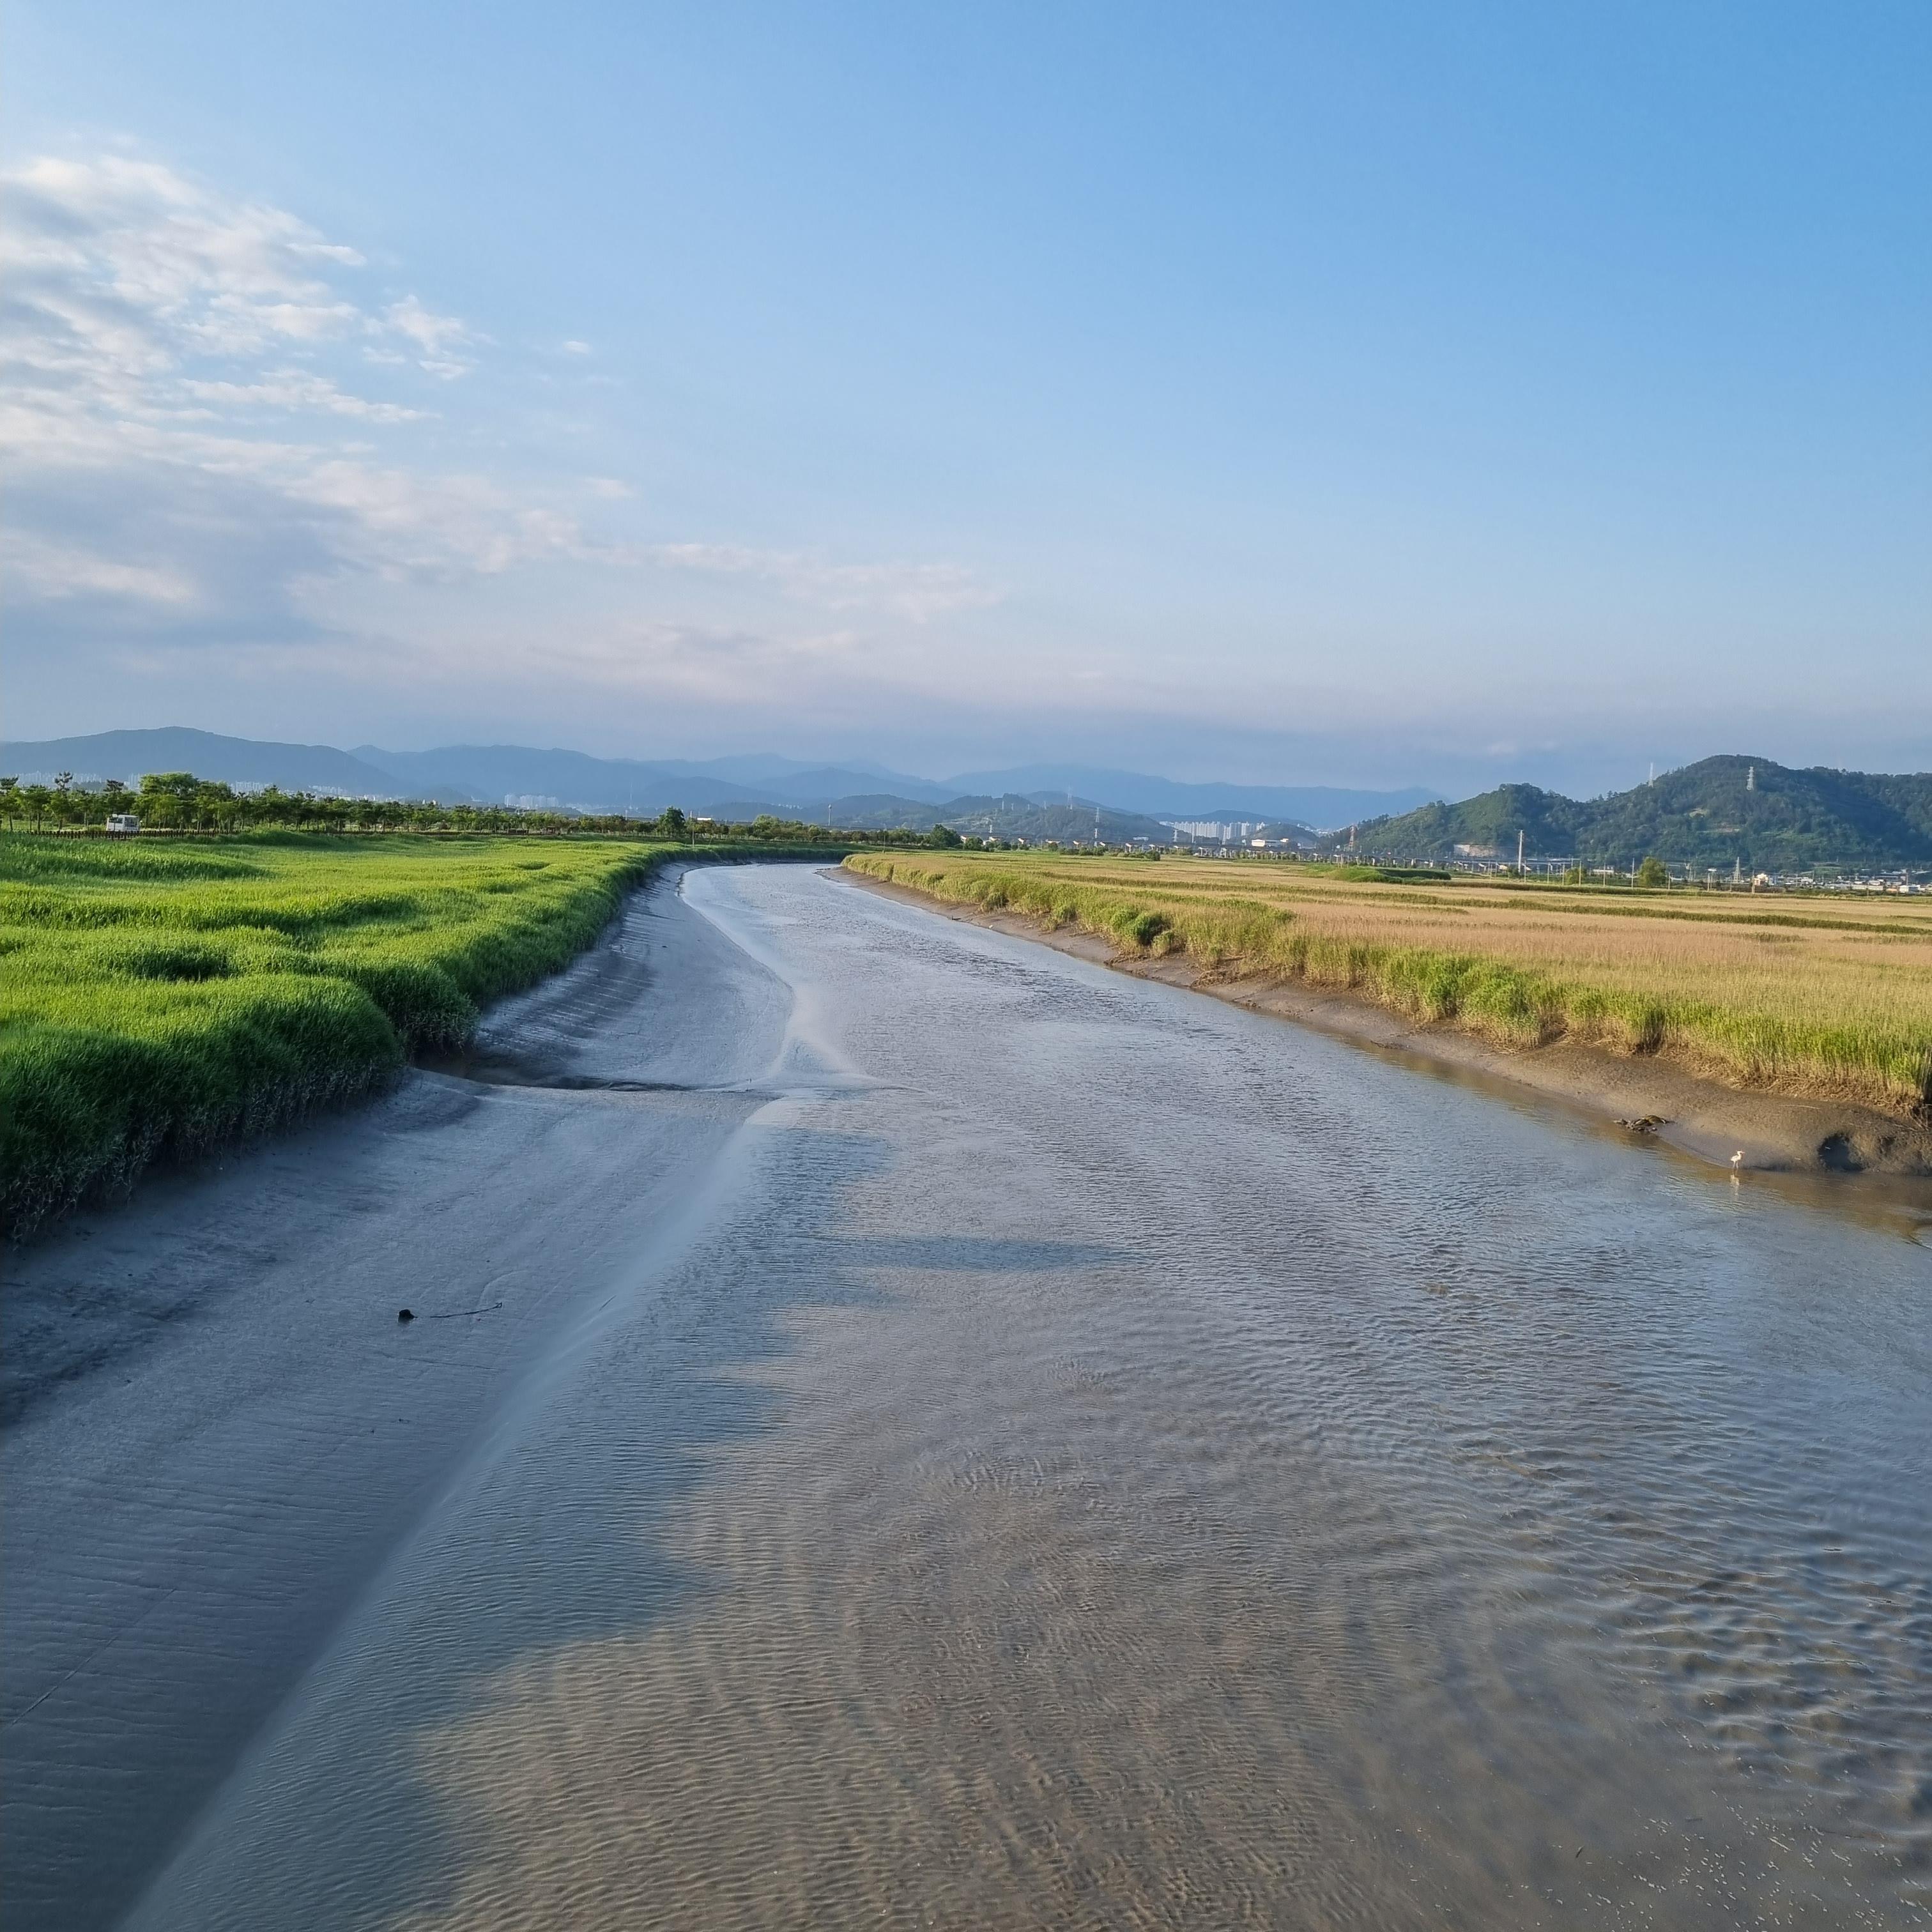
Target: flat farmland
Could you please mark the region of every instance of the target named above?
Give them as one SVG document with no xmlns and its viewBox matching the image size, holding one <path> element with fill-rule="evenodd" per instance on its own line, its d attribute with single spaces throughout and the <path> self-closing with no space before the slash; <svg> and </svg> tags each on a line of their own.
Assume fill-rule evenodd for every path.
<svg viewBox="0 0 1932 1932">
<path fill-rule="evenodd" d="M 382 1085 L 414 1052 L 452 1046 L 465 1038 L 484 1004 L 555 971 L 597 938 L 628 889 L 674 848 L 628 842 L 393 837 L 355 838 L 272 832 L 183 844 L 0 836 L 0 1145 L 5 1157 L 0 1217 L 14 1231 L 28 1228 L 100 1187 L 124 1185 L 154 1159 L 254 1134 Z"/>
</svg>

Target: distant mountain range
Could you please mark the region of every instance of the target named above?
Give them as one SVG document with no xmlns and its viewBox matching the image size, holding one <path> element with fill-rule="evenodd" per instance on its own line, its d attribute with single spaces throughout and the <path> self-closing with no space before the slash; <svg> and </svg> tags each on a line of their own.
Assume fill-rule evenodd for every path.
<svg viewBox="0 0 1932 1932">
<path fill-rule="evenodd" d="M 875 793 L 836 800 L 816 810 L 819 821 L 846 829 L 924 831 L 940 821 L 964 836 L 1026 840 L 1029 843 L 1100 840 L 1114 844 L 1140 840 L 1164 844 L 1172 835 L 1168 826 L 1144 815 L 1123 812 L 1085 800 L 1055 797 L 1042 802 L 1018 795 L 955 796 L 937 804 Z M 722 808 L 717 815 L 736 820 L 751 814 L 741 806 Z"/>
<path fill-rule="evenodd" d="M 388 775 L 388 784 L 407 786 L 413 796 L 466 796 L 500 803 L 512 796 L 544 795 L 586 811 L 623 810 L 653 814 L 670 804 L 698 812 L 746 800 L 820 809 L 832 800 L 865 794 L 882 794 L 932 803 L 957 795 L 957 790 L 902 775 L 860 767 L 830 767 L 775 757 L 749 757 L 706 761 L 607 760 L 572 751 L 508 746 L 454 746 L 422 752 L 394 752 L 364 745 L 348 755 Z"/>
<path fill-rule="evenodd" d="M 1514 859 L 1520 832 L 1526 856 L 1628 866 L 1653 853 L 1670 863 L 1786 872 L 1825 866 L 1885 868 L 1932 864 L 1932 774 L 1891 776 L 1786 767 L 1762 757 L 1715 756 L 1598 800 L 1578 801 L 1531 785 L 1507 785 L 1454 805 L 1417 788 L 1397 792 L 1189 783 L 1097 767 L 1036 765 L 932 781 L 875 767 L 754 756 L 704 761 L 604 760 L 566 750 L 459 746 L 415 753 L 254 741 L 179 727 L 0 745 L 0 770 L 29 781 L 68 770 L 83 782 L 181 769 L 232 784 L 448 802 L 552 802 L 568 808 L 652 816 L 673 804 L 693 814 L 743 820 L 766 813 L 858 829 L 922 829 L 942 821 L 964 832 L 1031 839 L 1163 840 L 1173 820 L 1264 822 L 1276 837 L 1355 824 L 1357 848 L 1413 862 L 1454 859 L 1459 847 Z"/>
<path fill-rule="evenodd" d="M 864 764 L 832 766 L 766 754 L 701 761 L 606 760 L 571 751 L 510 746 L 453 746 L 417 753 L 251 741 L 179 727 L 0 745 L 0 766 L 26 779 L 69 770 L 83 782 L 112 777 L 127 782 L 147 772 L 184 770 L 234 784 L 330 791 L 346 796 L 405 796 L 453 802 L 542 800 L 580 810 L 653 815 L 671 804 L 694 814 L 739 819 L 765 812 L 856 826 L 928 826 L 936 818 L 976 820 L 970 829 L 1035 838 L 1064 836 L 1042 827 L 1082 819 L 1090 837 L 1096 804 L 1102 837 L 1162 837 L 1164 820 L 1221 819 L 1330 827 L 1372 814 L 1403 812 L 1435 796 L 1422 788 L 1376 791 L 1178 782 L 1148 775 L 1075 766 L 1037 765 L 931 780 Z"/>
<path fill-rule="evenodd" d="M 1455 805 L 1435 803 L 1407 814 L 1361 824 L 1354 830 L 1358 848 L 1406 861 L 1451 860 L 1462 848 L 1513 860 L 1521 832 L 1525 856 L 1630 867 L 1652 854 L 1669 863 L 1748 872 L 1801 872 L 1820 866 L 1882 868 L 1932 864 L 1932 773 L 1892 776 L 1783 766 L 1766 758 L 1727 754 L 1706 759 L 1625 791 L 1582 802 L 1530 785 L 1506 785 Z"/>
<path fill-rule="evenodd" d="M 328 746 L 253 741 L 182 728 L 108 731 L 82 736 L 0 744 L 0 769 L 26 782 L 50 779 L 64 770 L 83 783 L 112 778 L 132 783 L 145 773 L 182 770 L 234 785 L 278 785 L 287 790 L 312 790 L 345 796 L 395 796 L 398 788 L 394 775 L 346 752 Z"/>
<path fill-rule="evenodd" d="M 958 775 L 946 782 L 952 793 L 1018 794 L 1041 800 L 1072 793 L 1160 820 L 1232 818 L 1332 829 L 1371 816 L 1405 813 L 1440 796 L 1424 788 L 1366 790 L 1317 786 L 1298 787 L 1184 782 L 1120 770 L 1076 766 L 1039 765 Z"/>
</svg>

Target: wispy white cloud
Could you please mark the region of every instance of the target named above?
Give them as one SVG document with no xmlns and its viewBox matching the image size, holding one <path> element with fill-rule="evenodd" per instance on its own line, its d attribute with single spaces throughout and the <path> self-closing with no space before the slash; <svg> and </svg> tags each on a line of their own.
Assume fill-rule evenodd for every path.
<svg viewBox="0 0 1932 1932">
<path fill-rule="evenodd" d="M 465 374 L 484 338 L 459 319 L 434 311 L 413 294 L 376 303 L 363 290 L 364 256 L 283 210 L 222 195 L 158 163 L 112 155 L 83 161 L 43 158 L 0 179 L 0 446 L 9 464 L 17 598 L 110 600 L 166 625 L 194 616 L 271 624 L 298 609 L 318 581 L 342 572 L 436 578 L 500 573 L 520 560 L 578 553 L 583 542 L 568 516 L 524 502 L 483 477 L 428 473 L 366 442 L 331 440 L 326 424 L 352 424 L 358 436 L 401 430 L 434 414 L 415 401 L 363 394 L 344 378 L 363 350 L 416 382 Z"/>
<path fill-rule="evenodd" d="M 317 272 L 362 266 L 357 251 L 330 244 L 292 214 L 259 204 L 220 200 L 159 164 L 110 156 L 86 162 L 40 158 L 4 177 L 7 220 L 0 254 L 8 278 L 8 308 L 32 326 L 10 332 L 12 356 L 49 376 L 148 377 L 188 354 L 244 355 L 280 344 L 317 342 L 345 334 L 358 322 L 358 310 Z"/>
<path fill-rule="evenodd" d="M 62 545 L 11 530 L 0 537 L 0 555 L 4 555 L 6 572 L 16 594 L 22 585 L 40 597 L 56 599 L 132 599 L 165 606 L 185 607 L 194 602 L 196 586 L 184 573 L 164 565 L 112 560 L 78 548 Z"/>
<path fill-rule="evenodd" d="M 422 420 L 432 412 L 346 393 L 326 376 L 290 369 L 270 371 L 252 382 L 184 378 L 180 386 L 184 394 L 218 410 L 256 409 L 332 414 L 378 423 L 400 423 Z"/>
<path fill-rule="evenodd" d="M 467 374 L 475 365 L 472 360 L 458 352 L 480 340 L 460 319 L 434 314 L 413 294 L 388 305 L 380 322 L 371 324 L 372 334 L 386 329 L 415 344 L 420 368 L 446 380 Z"/>
<path fill-rule="evenodd" d="M 836 560 L 815 551 L 694 542 L 651 545 L 626 533 L 637 488 L 616 476 L 577 476 L 545 488 L 510 469 L 480 474 L 437 455 L 489 405 L 488 386 L 446 386 L 484 365 L 493 348 L 484 331 L 410 294 L 380 288 L 362 253 L 278 208 L 227 196 L 156 163 L 112 158 L 34 161 L 0 181 L 0 452 L 9 469 L 4 551 L 16 625 L 52 650 L 103 648 L 146 677 L 192 646 L 204 676 L 263 676 L 266 664 L 379 686 L 487 678 L 508 691 L 535 680 L 590 691 L 671 693 L 722 706 L 749 689 L 797 699 L 821 682 L 925 682 L 934 654 L 908 632 L 997 600 L 998 593 L 955 563 Z M 537 603 L 478 588 L 538 566 L 568 567 Z M 750 586 L 789 605 L 734 622 Z M 579 614 L 566 626 L 554 614 L 566 601 Z"/>
<path fill-rule="evenodd" d="M 751 577 L 772 582 L 788 596 L 828 609 L 877 609 L 922 625 L 940 616 L 998 603 L 1001 593 L 982 583 L 963 566 L 946 562 L 837 563 L 806 550 L 765 550 L 713 543 L 686 542 L 654 546 L 651 560 L 665 567 L 718 574 Z"/>
</svg>

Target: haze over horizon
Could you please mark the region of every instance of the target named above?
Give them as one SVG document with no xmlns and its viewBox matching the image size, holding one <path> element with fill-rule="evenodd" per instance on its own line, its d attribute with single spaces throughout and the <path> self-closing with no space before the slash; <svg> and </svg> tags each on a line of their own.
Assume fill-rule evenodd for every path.
<svg viewBox="0 0 1932 1932">
<path fill-rule="evenodd" d="M 1832 18 L 1792 7 L 1636 6 L 1589 19 L 1500 5 L 1472 18 L 1392 4 L 1184 18 L 1152 10 L 580 10 L 536 33 L 526 13 L 351 5 L 312 16 L 16 1 L 4 9 L 14 79 L 4 182 L 8 740 L 170 724 L 344 747 L 502 741 L 649 759 L 759 752 L 934 774 L 1058 760 L 1232 782 L 1478 789 L 1508 778 L 1586 796 L 1721 750 L 1883 772 L 1932 766 L 1927 194 L 1932 14 L 1901 4 Z"/>
</svg>

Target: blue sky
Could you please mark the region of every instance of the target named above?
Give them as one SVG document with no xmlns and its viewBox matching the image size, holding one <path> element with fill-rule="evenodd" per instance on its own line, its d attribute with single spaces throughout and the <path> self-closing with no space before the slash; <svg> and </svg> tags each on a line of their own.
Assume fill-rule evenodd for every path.
<svg viewBox="0 0 1932 1932">
<path fill-rule="evenodd" d="M 650 756 L 770 748 L 937 770 L 1062 755 L 1205 778 L 1462 785 L 1520 775 L 1592 790 L 1718 748 L 1888 769 L 1931 766 L 1932 11 L 1922 5 L 751 8 L 12 4 L 7 150 L 7 736 L 178 722 L 256 735 L 407 745 L 495 736 Z"/>
</svg>

